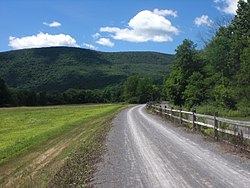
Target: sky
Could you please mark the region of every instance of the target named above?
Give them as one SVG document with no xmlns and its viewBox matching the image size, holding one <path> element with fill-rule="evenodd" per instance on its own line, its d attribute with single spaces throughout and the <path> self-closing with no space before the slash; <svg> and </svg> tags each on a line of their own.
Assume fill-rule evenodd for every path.
<svg viewBox="0 0 250 188">
<path fill-rule="evenodd" d="M 201 48 L 204 44 L 201 39 L 208 36 L 208 32 L 217 23 L 224 18 L 232 18 L 235 14 L 238 0 L 126 0 L 122 1 L 116 0 L 0 0 L 0 52 L 18 49 L 43 47 L 54 46 L 67 46 L 85 48 L 95 50 L 108 52 L 129 51 L 152 51 L 171 54 L 175 53 L 176 47 L 181 44 L 184 39 L 189 39 L 193 41 Z"/>
</svg>

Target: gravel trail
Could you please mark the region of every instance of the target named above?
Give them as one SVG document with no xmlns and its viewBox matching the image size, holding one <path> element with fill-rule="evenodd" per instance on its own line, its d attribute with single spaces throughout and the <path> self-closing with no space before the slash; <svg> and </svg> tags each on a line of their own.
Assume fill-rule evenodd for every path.
<svg viewBox="0 0 250 188">
<path fill-rule="evenodd" d="M 250 163 L 249 159 L 243 159 L 237 156 L 221 153 L 218 148 L 214 143 L 204 141 L 201 135 L 187 133 L 181 129 L 174 126 L 162 120 L 157 116 L 149 114 L 145 111 L 145 105 L 139 105 L 132 108 L 122 111 L 113 122 L 114 126 L 109 135 L 107 145 L 107 151 L 103 157 L 103 161 L 98 164 L 98 168 L 94 178 L 93 186 L 97 187 L 110 188 L 127 187 L 136 187 L 157 188 L 164 187 L 169 188 L 174 187 L 178 188 L 185 187 L 213 187 L 224 188 L 233 187 L 250 188 Z"/>
</svg>

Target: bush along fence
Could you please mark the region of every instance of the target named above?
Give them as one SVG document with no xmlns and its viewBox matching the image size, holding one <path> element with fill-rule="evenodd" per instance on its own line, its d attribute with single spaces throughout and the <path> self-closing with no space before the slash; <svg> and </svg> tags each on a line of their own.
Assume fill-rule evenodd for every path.
<svg viewBox="0 0 250 188">
<path fill-rule="evenodd" d="M 218 117 L 218 113 L 215 113 L 214 116 L 209 115 L 199 114 L 194 110 L 192 112 L 174 109 L 174 107 L 170 108 L 166 105 L 160 105 L 152 103 L 147 103 L 147 108 L 152 110 L 158 114 L 163 116 L 172 121 L 179 124 L 186 125 L 194 130 L 200 131 L 208 135 L 212 136 L 218 141 L 225 141 L 231 143 L 240 148 L 245 150 L 250 151 L 250 122 L 233 120 L 224 118 Z"/>
</svg>

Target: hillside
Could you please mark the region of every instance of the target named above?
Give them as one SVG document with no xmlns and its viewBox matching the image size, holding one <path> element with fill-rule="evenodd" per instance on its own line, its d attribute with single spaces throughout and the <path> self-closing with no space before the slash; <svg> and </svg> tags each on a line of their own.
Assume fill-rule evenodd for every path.
<svg viewBox="0 0 250 188">
<path fill-rule="evenodd" d="M 103 88 L 110 85 L 115 85 L 124 81 L 127 77 L 132 75 L 147 76 L 160 81 L 169 73 L 169 69 L 173 60 L 173 55 L 169 55 L 160 53 L 150 52 L 101 52 L 78 48 L 64 47 L 50 47 L 48 48 L 41 48 L 18 50 L 3 52 L 0 53 L 0 77 L 4 79 L 9 86 L 20 89 L 31 89 L 35 91 L 63 91 L 69 88 L 86 89 L 92 89 Z"/>
</svg>

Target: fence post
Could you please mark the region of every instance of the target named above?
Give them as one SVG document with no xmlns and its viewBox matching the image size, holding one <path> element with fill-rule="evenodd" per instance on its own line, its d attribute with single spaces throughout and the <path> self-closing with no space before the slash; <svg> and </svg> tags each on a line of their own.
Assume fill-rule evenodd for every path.
<svg viewBox="0 0 250 188">
<path fill-rule="evenodd" d="M 173 115 L 173 107 L 171 107 L 171 120 L 173 121 L 174 120 Z"/>
<path fill-rule="evenodd" d="M 241 129 L 239 133 L 238 131 L 238 145 L 244 146 L 244 141 L 243 132 Z"/>
<path fill-rule="evenodd" d="M 168 108 L 167 112 L 167 116 L 169 120 L 171 120 L 170 113 L 171 113 L 171 109 L 169 110 Z"/>
<path fill-rule="evenodd" d="M 219 140 L 218 133 L 218 129 L 217 131 L 218 127 L 218 121 L 216 117 L 218 116 L 218 112 L 215 112 L 214 115 L 214 136 L 216 139 L 217 142 Z"/>
<path fill-rule="evenodd" d="M 182 108 L 180 108 L 179 116 L 180 120 L 180 124 L 182 124 Z"/>
<path fill-rule="evenodd" d="M 162 115 L 162 106 L 160 104 L 159 108 L 160 106 L 159 111 L 160 115 Z"/>
<path fill-rule="evenodd" d="M 196 123 L 195 125 L 196 117 L 195 115 L 196 111 L 197 110 L 193 109 L 192 112 L 193 119 L 192 117 L 193 121 L 193 124 L 192 122 L 193 128 L 194 129 L 196 129 Z"/>
</svg>

